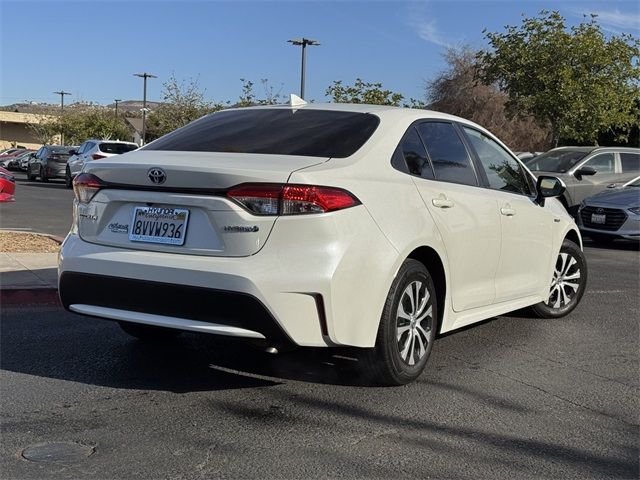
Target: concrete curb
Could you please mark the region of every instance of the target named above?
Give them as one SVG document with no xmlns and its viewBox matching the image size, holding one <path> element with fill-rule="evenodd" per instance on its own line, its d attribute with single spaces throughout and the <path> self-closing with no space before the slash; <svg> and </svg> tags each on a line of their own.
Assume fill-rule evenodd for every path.
<svg viewBox="0 0 640 480">
<path fill-rule="evenodd" d="M 32 287 L 18 287 L 0 288 L 0 305 L 5 306 L 40 305 L 59 305 L 60 303 L 57 288 L 49 287 L 34 286 Z M 28 234 L 46 237 L 60 244 L 63 242 L 64 238 L 59 236 L 34 232 L 6 229 L 0 229 L 0 232 Z"/>
<path fill-rule="evenodd" d="M 51 305 L 60 304 L 57 288 L 41 287 L 37 288 L 12 288 L 0 289 L 0 305 L 5 306 L 40 305 Z"/>
</svg>

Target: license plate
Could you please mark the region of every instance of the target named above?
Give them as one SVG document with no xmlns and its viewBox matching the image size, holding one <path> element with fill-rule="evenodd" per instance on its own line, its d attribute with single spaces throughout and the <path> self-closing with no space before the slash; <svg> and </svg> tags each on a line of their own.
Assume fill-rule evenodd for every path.
<svg viewBox="0 0 640 480">
<path fill-rule="evenodd" d="M 605 224 L 606 222 L 606 215 L 604 214 L 595 214 L 595 213 L 591 215 L 591 221 L 592 223 L 601 224 Z"/>
<path fill-rule="evenodd" d="M 186 232 L 189 216 L 189 212 L 187 209 L 175 208 L 151 207 L 135 207 L 129 235 L 130 241 L 156 243 L 174 245 L 183 245 L 185 240 Z"/>
</svg>

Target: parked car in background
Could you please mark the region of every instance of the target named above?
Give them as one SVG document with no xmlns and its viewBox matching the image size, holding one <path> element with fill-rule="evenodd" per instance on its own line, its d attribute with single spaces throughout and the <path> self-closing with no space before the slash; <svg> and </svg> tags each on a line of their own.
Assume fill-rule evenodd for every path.
<svg viewBox="0 0 640 480">
<path fill-rule="evenodd" d="M 116 155 L 123 154 L 137 149 L 138 145 L 132 142 L 90 139 L 81 144 L 77 149 L 70 152 L 71 155 L 68 161 L 65 176 L 65 181 L 67 188 L 71 188 L 73 178 L 80 173 L 84 165 L 89 162 L 106 158 Z"/>
<path fill-rule="evenodd" d="M 54 178 L 65 178 L 66 163 L 70 155 L 70 151 L 77 147 L 71 146 L 50 145 L 41 147 L 30 160 L 28 165 L 27 174 L 28 180 L 33 180 L 39 177 L 41 182 L 46 182 Z"/>
<path fill-rule="evenodd" d="M 24 150 L 20 152 L 9 158 L 6 168 L 9 170 L 19 170 L 23 159 L 28 160 L 29 154 L 35 152 L 34 150 L 27 149 L 29 150 Z"/>
<path fill-rule="evenodd" d="M 21 151 L 19 150 L 24 150 L 24 147 L 16 147 L 18 148 L 14 148 L 6 149 L 1 152 L 0 153 L 0 157 L 1 157 L 14 154 L 15 153 Z"/>
<path fill-rule="evenodd" d="M 556 198 L 565 189 L 558 178 L 540 175 L 537 180 L 499 140 L 477 124 L 453 116 L 426 110 L 351 104 L 307 104 L 292 97 L 291 105 L 232 109 L 210 114 L 131 153 L 88 163 L 74 181 L 74 222 L 59 255 L 59 294 L 64 307 L 76 313 L 118 321 L 125 332 L 143 339 L 162 339 L 186 330 L 248 339 L 272 350 L 298 346 L 321 347 L 357 347 L 367 374 L 377 383 L 400 384 L 415 380 L 424 368 L 437 335 L 530 305 L 541 318 L 562 318 L 577 306 L 587 283 L 587 267 L 577 226 Z"/>
<path fill-rule="evenodd" d="M 540 155 L 544 152 L 533 152 L 527 151 L 525 152 L 514 152 L 519 159 L 523 161 L 529 160 L 536 157 Z"/>
<path fill-rule="evenodd" d="M 9 202 L 14 201 L 15 187 L 15 177 L 7 170 L 1 167 L 0 168 L 0 202 Z"/>
<path fill-rule="evenodd" d="M 7 169 L 11 167 L 13 161 L 14 161 L 15 157 L 20 155 L 26 151 L 23 149 L 19 149 L 17 150 L 16 150 L 11 153 L 3 155 L 0 156 L 0 167 Z"/>
<path fill-rule="evenodd" d="M 31 151 L 20 158 L 19 169 L 26 172 L 28 169 L 28 165 L 31 159 L 35 157 L 36 153 L 35 151 Z"/>
<path fill-rule="evenodd" d="M 525 161 L 528 168 L 537 175 L 553 175 L 563 180 L 566 186 L 566 190 L 561 200 L 569 212 L 575 215 L 582 200 L 605 189 L 610 185 L 616 183 L 625 183 L 640 174 L 640 149 L 623 147 L 561 147 L 549 151 L 539 156 Z"/>
<path fill-rule="evenodd" d="M 609 243 L 618 238 L 633 240 L 640 240 L 640 176 L 619 187 L 608 189 L 584 200 L 580 205 L 578 217 L 578 225 L 582 233 L 598 243 Z"/>
</svg>

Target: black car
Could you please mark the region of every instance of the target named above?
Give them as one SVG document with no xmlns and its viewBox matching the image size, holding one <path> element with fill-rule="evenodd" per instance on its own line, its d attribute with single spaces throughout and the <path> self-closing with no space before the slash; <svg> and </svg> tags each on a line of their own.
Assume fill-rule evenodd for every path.
<svg viewBox="0 0 640 480">
<path fill-rule="evenodd" d="M 46 182 L 50 179 L 57 178 L 64 179 L 67 161 L 70 155 L 70 151 L 77 147 L 71 146 L 48 145 L 40 148 L 29 161 L 27 169 L 27 176 L 28 180 L 35 180 L 38 176 L 42 182 Z"/>
</svg>

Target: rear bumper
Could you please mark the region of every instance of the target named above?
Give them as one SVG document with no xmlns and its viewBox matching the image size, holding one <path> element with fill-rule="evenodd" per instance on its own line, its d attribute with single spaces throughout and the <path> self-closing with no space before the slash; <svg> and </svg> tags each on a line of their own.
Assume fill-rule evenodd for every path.
<svg viewBox="0 0 640 480">
<path fill-rule="evenodd" d="M 61 246 L 59 261 L 60 293 L 63 304 L 70 309 L 75 304 L 164 316 L 179 322 L 173 327 L 194 330 L 188 322 L 207 322 L 257 332 L 274 342 L 288 341 L 301 346 L 322 346 L 345 345 L 368 347 L 374 346 L 380 317 L 396 267 L 397 253 L 362 206 L 326 215 L 301 217 L 279 217 L 264 247 L 255 255 L 244 257 L 222 257 L 137 250 L 88 243 L 72 232 Z M 96 311 L 91 315 L 111 318 Z M 130 321 L 137 321 L 132 314 Z"/>
<path fill-rule="evenodd" d="M 267 340 L 268 344 L 279 348 L 288 347 L 293 343 L 263 304 L 251 295 L 235 292 L 182 285 L 66 271 L 61 274 L 59 281 L 60 298 L 63 305 L 68 310 L 89 315 L 112 319 L 157 325 L 161 324 L 173 328 Z"/>
</svg>

